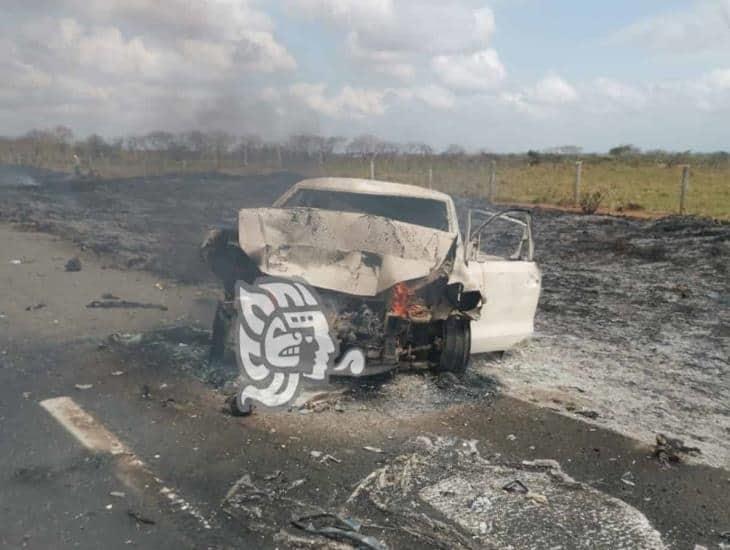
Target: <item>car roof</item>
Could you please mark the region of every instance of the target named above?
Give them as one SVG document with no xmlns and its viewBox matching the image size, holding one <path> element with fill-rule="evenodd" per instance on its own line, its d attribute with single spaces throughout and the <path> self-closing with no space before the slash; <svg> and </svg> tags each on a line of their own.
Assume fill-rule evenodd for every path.
<svg viewBox="0 0 730 550">
<path fill-rule="evenodd" d="M 451 201 L 450 195 L 420 186 L 390 182 L 355 178 L 329 177 L 302 180 L 295 185 L 293 189 L 309 189 L 384 195 L 424 198 L 447 202 Z"/>
</svg>

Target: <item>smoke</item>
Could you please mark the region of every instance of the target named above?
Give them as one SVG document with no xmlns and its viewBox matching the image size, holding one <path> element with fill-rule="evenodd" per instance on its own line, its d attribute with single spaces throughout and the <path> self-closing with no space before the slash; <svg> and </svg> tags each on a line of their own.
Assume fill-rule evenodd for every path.
<svg viewBox="0 0 730 550">
<path fill-rule="evenodd" d="M 141 0 L 101 0 L 90 4 L 79 0 L 63 0 L 54 4 L 10 2 L 9 16 L 0 23 L 0 69 L 4 76 L 0 85 L 0 114 L 7 120 L 6 131 L 21 132 L 30 127 L 66 124 L 83 133 L 99 132 L 104 134 L 141 133 L 161 128 L 177 131 L 192 127 L 212 128 L 238 133 L 257 133 L 271 137 L 284 131 L 294 131 L 313 122 L 285 116 L 290 109 L 270 103 L 260 92 L 269 79 L 295 71 L 296 60 L 275 35 L 275 28 L 269 17 L 247 0 L 212 0 L 205 2 Z"/>
</svg>

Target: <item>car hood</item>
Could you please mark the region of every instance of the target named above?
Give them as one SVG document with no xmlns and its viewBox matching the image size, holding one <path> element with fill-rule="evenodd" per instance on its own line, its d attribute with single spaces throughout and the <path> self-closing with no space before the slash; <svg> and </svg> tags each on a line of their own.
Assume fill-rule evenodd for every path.
<svg viewBox="0 0 730 550">
<path fill-rule="evenodd" d="M 239 211 L 239 245 L 263 273 L 274 276 L 302 278 L 313 286 L 359 296 L 374 296 L 400 282 L 426 277 L 442 266 L 457 237 L 456 233 L 446 232 L 370 215 L 305 208 L 256 208 Z"/>
</svg>

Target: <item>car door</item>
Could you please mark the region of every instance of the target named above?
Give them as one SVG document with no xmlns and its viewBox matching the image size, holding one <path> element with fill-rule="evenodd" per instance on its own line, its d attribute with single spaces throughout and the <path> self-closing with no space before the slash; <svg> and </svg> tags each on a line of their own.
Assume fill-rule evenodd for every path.
<svg viewBox="0 0 730 550">
<path fill-rule="evenodd" d="M 541 287 L 541 273 L 533 259 L 532 223 L 529 211 L 511 210 L 496 213 L 478 210 L 470 210 L 467 230 L 467 268 L 480 284 L 482 293 L 485 299 L 479 319 L 471 323 L 471 354 L 507 350 L 534 333 L 534 319 Z M 508 247 L 517 241 L 516 249 L 510 253 Z"/>
</svg>

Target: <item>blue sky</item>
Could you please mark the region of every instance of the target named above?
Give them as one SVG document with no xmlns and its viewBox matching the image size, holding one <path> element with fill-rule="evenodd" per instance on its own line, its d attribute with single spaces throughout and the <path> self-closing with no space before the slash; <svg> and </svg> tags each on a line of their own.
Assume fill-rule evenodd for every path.
<svg viewBox="0 0 730 550">
<path fill-rule="evenodd" d="M 0 68 L 6 76 L 0 84 L 0 123 L 7 134 L 64 123 L 80 134 L 96 132 L 109 136 L 163 129 L 178 131 L 200 128 L 279 139 L 291 133 L 320 133 L 346 136 L 372 132 L 388 140 L 426 142 L 438 148 L 457 142 L 472 150 L 515 151 L 572 144 L 599 152 L 619 143 L 634 143 L 644 148 L 730 150 L 730 0 L 616 0 L 610 3 L 557 0 L 277 0 L 97 0 L 91 4 L 81 0 L 7 0 L 6 14 L 0 21 Z"/>
</svg>

